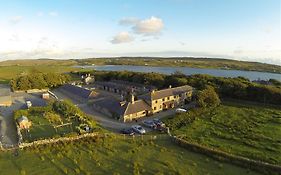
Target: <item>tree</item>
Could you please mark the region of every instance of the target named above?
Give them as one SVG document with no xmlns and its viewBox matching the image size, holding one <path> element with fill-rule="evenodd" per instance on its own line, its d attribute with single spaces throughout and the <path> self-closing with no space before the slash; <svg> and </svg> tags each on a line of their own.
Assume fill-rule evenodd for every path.
<svg viewBox="0 0 281 175">
<path fill-rule="evenodd" d="M 221 101 L 220 100 L 218 95 L 215 90 L 212 86 L 207 86 L 206 89 L 203 90 L 198 92 L 197 97 L 197 102 L 198 106 L 203 107 L 214 107 L 219 105 Z"/>
</svg>

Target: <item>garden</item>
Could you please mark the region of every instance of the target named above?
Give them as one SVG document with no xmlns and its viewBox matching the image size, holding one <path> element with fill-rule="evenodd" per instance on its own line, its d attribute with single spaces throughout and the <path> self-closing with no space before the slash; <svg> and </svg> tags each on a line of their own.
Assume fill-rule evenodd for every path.
<svg viewBox="0 0 281 175">
<path fill-rule="evenodd" d="M 23 142 L 29 142 L 49 138 L 53 138 L 60 137 L 66 135 L 79 134 L 87 132 L 91 132 L 97 130 L 98 130 L 98 125 L 97 127 L 96 122 L 91 119 L 85 114 L 77 107 L 68 101 L 51 101 L 47 106 L 43 107 L 32 107 L 28 109 L 16 111 L 14 114 L 15 120 L 22 116 L 26 116 L 32 124 L 29 129 L 21 129 L 21 133 L 23 137 Z"/>
</svg>

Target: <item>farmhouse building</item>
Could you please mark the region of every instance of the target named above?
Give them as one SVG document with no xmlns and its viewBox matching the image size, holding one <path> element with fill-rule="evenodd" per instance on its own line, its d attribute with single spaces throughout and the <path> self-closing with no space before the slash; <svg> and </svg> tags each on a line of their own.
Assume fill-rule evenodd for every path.
<svg viewBox="0 0 281 175">
<path fill-rule="evenodd" d="M 139 96 L 139 100 L 135 100 L 134 95 L 130 94 L 130 99 L 127 101 L 119 101 L 113 98 L 105 98 L 98 100 L 94 101 L 93 104 L 94 109 L 106 115 L 120 120 L 124 122 L 135 120 L 139 118 L 147 116 L 157 112 L 175 107 L 186 103 L 191 100 L 193 87 L 185 85 L 187 86 L 174 87 L 176 88 L 169 87 L 168 89 L 158 90 L 159 91 L 154 90 L 144 95 Z"/>
<path fill-rule="evenodd" d="M 152 92 L 139 97 L 139 98 L 144 100 L 151 106 L 153 113 L 155 113 L 164 110 L 176 107 L 177 106 L 184 104 L 189 101 L 191 100 L 193 88 L 191 86 L 185 85 L 186 86 L 182 86 L 173 88 L 170 86 L 169 88 L 161 90 L 153 91 Z"/>
<path fill-rule="evenodd" d="M 115 118 L 124 122 L 132 121 L 137 119 L 151 114 L 152 110 L 150 106 L 143 100 L 135 100 L 133 95 L 131 95 L 131 97 L 130 101 L 120 101 L 110 98 L 105 98 L 94 102 L 93 105 L 94 109 L 108 116 Z"/>
<path fill-rule="evenodd" d="M 4 86 L 0 85 L 0 106 L 11 106 L 12 104 L 11 92 L 9 87 Z"/>
</svg>

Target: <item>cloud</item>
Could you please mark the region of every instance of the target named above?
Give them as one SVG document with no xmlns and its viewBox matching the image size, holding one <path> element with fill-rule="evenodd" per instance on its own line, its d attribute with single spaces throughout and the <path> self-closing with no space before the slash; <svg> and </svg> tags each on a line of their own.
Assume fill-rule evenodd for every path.
<svg viewBox="0 0 281 175">
<path fill-rule="evenodd" d="M 18 35 L 19 34 L 13 34 L 9 39 L 9 41 L 16 42 L 20 41 L 20 39 Z"/>
<path fill-rule="evenodd" d="M 128 25 L 126 26 L 130 25 L 128 26 L 135 25 L 140 21 L 140 20 L 136 18 L 132 17 L 127 17 L 129 18 L 124 18 L 119 21 L 119 24 L 122 25 Z"/>
<path fill-rule="evenodd" d="M 114 37 L 111 41 L 112 44 L 116 44 L 127 43 L 132 41 L 135 39 L 127 32 L 121 32 L 115 36 Z"/>
<path fill-rule="evenodd" d="M 52 12 L 49 12 L 49 15 L 54 17 L 58 16 L 58 13 L 54 11 L 50 11 Z"/>
<path fill-rule="evenodd" d="M 135 34 L 137 34 L 149 36 L 153 36 L 159 35 L 164 27 L 164 23 L 162 19 L 152 16 L 150 18 L 141 20 L 137 18 L 133 17 L 130 17 L 124 18 L 119 21 L 119 25 L 132 26 L 132 29 Z"/>
<path fill-rule="evenodd" d="M 163 20 L 160 18 L 159 18 L 152 16 L 151 18 L 143 20 L 140 21 L 133 26 L 133 31 L 138 34 L 149 35 L 156 35 L 160 34 L 164 26 Z"/>
<path fill-rule="evenodd" d="M 20 22 L 21 20 L 22 22 L 23 17 L 21 16 L 15 16 L 10 18 L 10 22 L 13 24 L 16 24 Z"/>
</svg>

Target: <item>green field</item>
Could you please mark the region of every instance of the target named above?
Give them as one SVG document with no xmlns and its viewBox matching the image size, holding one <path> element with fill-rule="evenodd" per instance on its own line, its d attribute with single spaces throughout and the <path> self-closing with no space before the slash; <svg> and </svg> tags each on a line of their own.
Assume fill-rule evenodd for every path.
<svg viewBox="0 0 281 175">
<path fill-rule="evenodd" d="M 84 64 L 91 65 L 93 64 L 98 65 L 126 65 L 149 66 L 156 66 L 179 67 L 185 67 L 200 68 L 229 69 L 240 70 L 257 71 L 266 72 L 281 73 L 281 66 L 261 63 L 255 62 L 251 62 L 232 60 L 226 59 L 206 58 L 202 58 L 184 57 L 176 58 L 146 57 L 123 57 L 119 58 L 95 58 L 89 59 L 75 60 L 81 65 L 86 65 Z"/>
<path fill-rule="evenodd" d="M 7 83 L 13 78 L 22 74 L 26 74 L 36 72 L 42 72 L 46 73 L 50 72 L 61 73 L 69 72 L 78 69 L 69 66 L 51 65 L 52 66 L 38 65 L 36 66 L 0 66 L 0 83 Z"/>
<path fill-rule="evenodd" d="M 19 151 L 18 156 L 13 155 L 12 152 L 0 153 L 0 175 L 21 174 L 29 174 L 27 175 L 38 174 L 46 175 L 53 174 L 118 174 L 122 175 L 131 174 L 181 174 L 185 175 L 188 174 L 199 175 L 204 174 L 227 175 L 244 174 L 252 175 L 258 173 L 232 165 L 219 162 L 200 154 L 193 153 L 172 143 L 167 136 L 159 137 L 155 140 L 148 136 L 143 140 L 139 138 L 132 139 L 116 136 L 104 139 L 102 138 L 96 139 L 84 139 L 83 141 L 61 144 L 41 146 L 36 148 L 30 148 L 26 150 Z"/>
<path fill-rule="evenodd" d="M 273 108 L 267 108 L 259 106 L 244 105 L 233 103 L 227 103 L 211 110 L 199 111 L 195 109 L 187 114 L 183 114 L 167 120 L 166 123 L 172 128 L 175 135 L 180 135 L 188 141 L 197 143 L 231 153 L 237 155 L 239 155 L 268 162 L 281 165 L 281 110 Z M 188 118 L 190 122 L 185 123 L 182 121 L 188 121 Z M 195 118 L 194 122 L 191 118 Z"/>
</svg>

